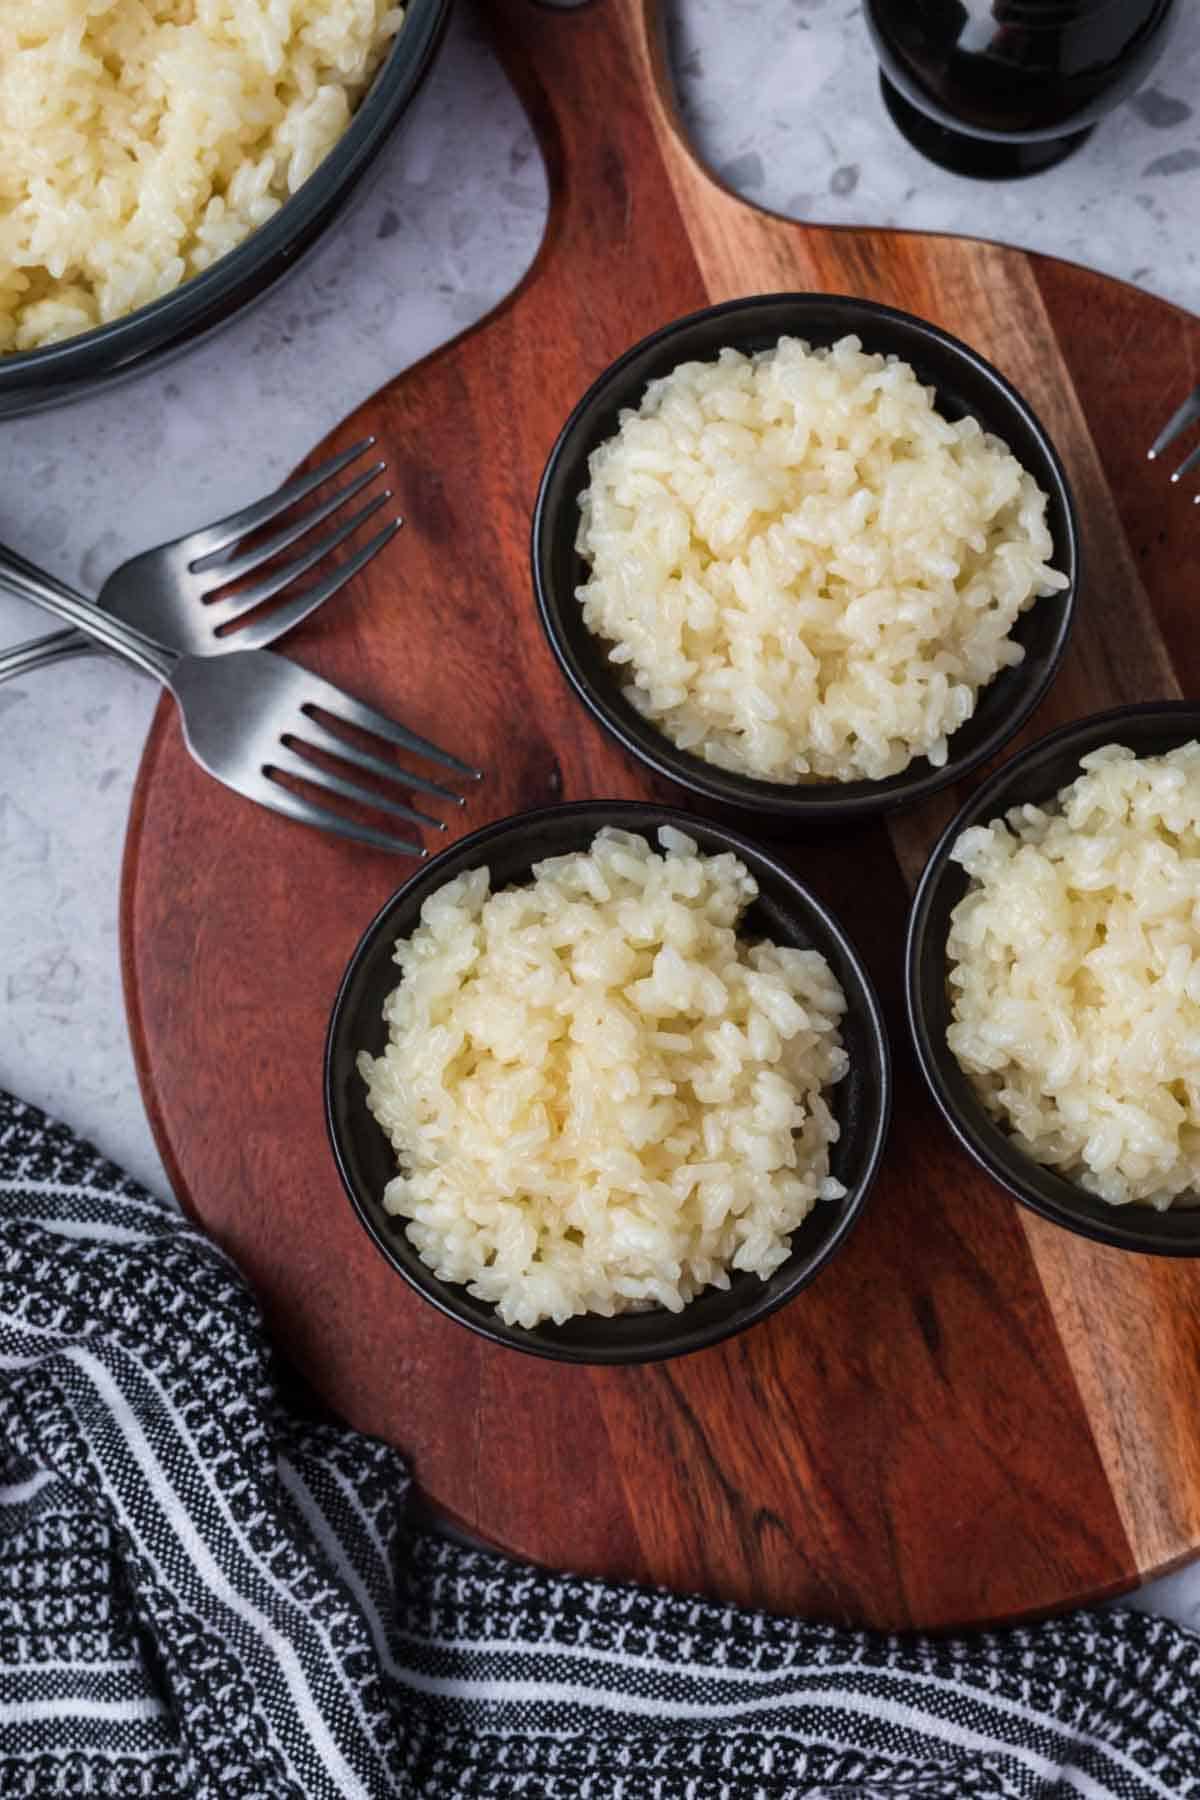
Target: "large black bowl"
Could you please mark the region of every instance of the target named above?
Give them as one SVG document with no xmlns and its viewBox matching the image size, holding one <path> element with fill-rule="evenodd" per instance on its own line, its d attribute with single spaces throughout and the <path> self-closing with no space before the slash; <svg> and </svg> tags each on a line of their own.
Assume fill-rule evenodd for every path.
<svg viewBox="0 0 1200 1800">
<path fill-rule="evenodd" d="M 1081 774 L 1081 757 L 1111 742 L 1126 745 L 1140 755 L 1159 755 L 1200 736 L 1200 705 L 1184 702 L 1157 702 L 1120 708 L 1075 721 L 1039 741 L 1008 762 L 976 792 L 943 833 L 924 870 L 910 913 L 905 956 L 908 1016 L 921 1067 L 936 1102 L 955 1135 L 985 1171 L 1025 1205 L 1056 1224 L 1100 1242 L 1136 1252 L 1183 1256 L 1200 1256 L 1200 1205 L 1159 1212 L 1140 1206 L 1114 1206 L 1096 1198 L 1056 1172 L 1030 1160 L 986 1110 L 946 1044 L 950 1018 L 946 950 L 950 914 L 967 891 L 968 877 L 948 855 L 959 834 L 969 826 L 990 822 L 1021 803 L 1044 804 Z"/>
<path fill-rule="evenodd" d="M 914 316 L 866 300 L 830 294 L 772 294 L 731 301 L 675 321 L 634 346 L 605 371 L 574 408 L 552 450 L 537 495 L 532 534 L 533 579 L 542 623 L 561 668 L 585 705 L 633 756 L 681 786 L 739 812 L 750 810 L 789 826 L 852 818 L 914 805 L 993 755 L 1019 729 L 1048 689 L 1066 647 L 1078 583 L 1078 532 L 1069 484 L 1051 440 L 1027 404 L 999 372 L 961 341 Z M 620 671 L 609 662 L 606 646 L 586 629 L 575 594 L 588 572 L 576 549 L 580 496 L 588 484 L 588 458 L 618 428 L 619 412 L 639 405 L 647 384 L 688 359 L 712 360 L 723 346 L 751 353 L 771 347 L 787 334 L 823 347 L 853 332 L 868 351 L 899 355 L 913 366 L 922 382 L 935 388 L 939 410 L 952 421 L 969 414 L 1002 438 L 1049 496 L 1048 522 L 1055 546 L 1053 564 L 1071 580 L 1064 592 L 1040 600 L 1019 620 L 1013 634 L 1027 652 L 1021 665 L 1002 671 L 980 695 L 975 715 L 952 735 L 948 763 L 939 769 L 918 758 L 902 773 L 880 781 L 773 783 L 727 772 L 675 746 L 623 697 Z"/>
<path fill-rule="evenodd" d="M 0 419 L 33 412 L 83 395 L 144 370 L 194 344 L 268 292 L 281 277 L 293 270 L 363 183 L 415 95 L 439 47 L 451 0 L 409 0 L 404 26 L 342 138 L 311 176 L 269 221 L 209 268 L 163 297 L 122 318 L 56 344 L 27 353 L 0 355 Z"/>
<path fill-rule="evenodd" d="M 637 1363 L 706 1348 L 765 1317 L 797 1294 L 832 1257 L 858 1219 L 882 1153 L 890 1109 L 890 1066 L 885 1026 L 869 979 L 838 924 L 787 869 L 738 834 L 683 812 L 653 805 L 613 801 L 562 805 L 509 818 L 475 832 L 434 859 L 388 901 L 367 929 L 348 966 L 333 1007 L 325 1050 L 325 1098 L 328 1129 L 339 1173 L 359 1219 L 398 1274 L 444 1313 L 498 1344 L 571 1363 Z M 440 1281 L 422 1262 L 399 1221 L 382 1207 L 383 1188 L 396 1171 L 394 1151 L 366 1107 L 365 1087 L 354 1066 L 361 1049 L 379 1055 L 387 1042 L 382 1003 L 400 978 L 392 958 L 394 942 L 415 928 L 424 899 L 454 876 L 486 863 L 495 889 L 526 881 L 533 862 L 587 848 L 601 826 L 614 826 L 652 837 L 661 824 L 687 831 L 705 852 L 735 851 L 756 878 L 761 893 L 745 919 L 745 933 L 823 952 L 842 986 L 849 1006 L 842 1028 L 851 1070 L 833 1090 L 833 1106 L 842 1134 L 831 1155 L 832 1174 L 848 1188 L 844 1200 L 819 1204 L 794 1235 L 792 1255 L 768 1281 L 739 1273 L 728 1291 L 707 1290 L 676 1315 L 661 1308 L 607 1319 L 591 1315 L 530 1330 L 505 1325 L 491 1305 L 472 1297 L 464 1286 Z"/>
</svg>

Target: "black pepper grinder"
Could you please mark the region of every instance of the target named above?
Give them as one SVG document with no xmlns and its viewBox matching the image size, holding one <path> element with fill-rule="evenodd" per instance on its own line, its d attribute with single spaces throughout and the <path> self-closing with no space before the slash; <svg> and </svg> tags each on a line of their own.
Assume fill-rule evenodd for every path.
<svg viewBox="0 0 1200 1800">
<path fill-rule="evenodd" d="M 963 175 L 997 178 L 1029 175 L 1051 167 L 1079 148 L 1099 120 L 1145 81 L 1165 45 L 1178 8 L 1175 0 L 866 0 L 864 11 L 880 61 L 883 96 L 893 120 L 910 143 L 936 163 Z"/>
</svg>

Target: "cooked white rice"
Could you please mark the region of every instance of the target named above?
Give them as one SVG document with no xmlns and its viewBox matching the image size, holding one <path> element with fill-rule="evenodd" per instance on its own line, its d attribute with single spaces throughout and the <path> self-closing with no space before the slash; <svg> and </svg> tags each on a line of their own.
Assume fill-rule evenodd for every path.
<svg viewBox="0 0 1200 1800">
<path fill-rule="evenodd" d="M 355 103 L 403 20 L 403 10 L 385 0 L 5 0 L 0 7 L 0 352 L 35 349 L 125 315 L 203 270 L 265 222 L 310 175 L 346 129 Z"/>
<path fill-rule="evenodd" d="M 688 362 L 650 384 L 638 409 L 622 412 L 618 432 L 591 456 L 577 543 L 591 575 L 577 593 L 588 628 L 611 645 L 610 661 L 628 670 L 627 698 L 673 742 L 718 766 L 773 781 L 880 779 L 901 772 L 917 755 L 943 765 L 949 736 L 972 715 L 980 689 L 1025 654 L 1009 634 L 1020 612 L 1068 582 L 1048 564 L 1055 550 L 1046 523 L 1047 498 L 1005 445 L 969 418 L 950 424 L 908 363 L 864 352 L 854 336 L 827 350 L 785 337 L 776 348 L 750 356 L 725 348 L 714 362 Z"/>
<path fill-rule="evenodd" d="M 640 836 L 607 828 L 588 851 L 535 864 L 531 883 L 492 894 L 486 867 L 457 878 L 425 900 L 418 929 L 395 947 L 403 978 L 385 1005 L 390 1040 L 381 1058 L 359 1055 L 369 1106 L 393 1143 L 403 1172 L 387 1185 L 386 1209 L 409 1220 L 406 1233 L 432 1271 L 496 1306 L 506 1323 L 523 1325 L 658 1305 L 677 1312 L 704 1287 L 728 1288 L 732 1270 L 768 1277 L 789 1255 L 790 1237 L 819 1199 L 838 1199 L 846 1191 L 830 1174 L 829 1151 L 839 1132 L 823 1094 L 848 1068 L 838 1028 L 846 1000 L 821 953 L 738 940 L 736 925 L 758 888 L 734 855 L 700 856 L 692 839 L 664 827 L 660 855 Z"/>
<path fill-rule="evenodd" d="M 947 944 L 953 1019 L 947 1042 L 991 1113 L 1010 1129 L 1022 1151 L 1110 1203 L 1165 1207 L 1200 1190 L 1200 745 L 1194 742 L 1160 757 L 1138 758 L 1127 748 L 1112 744 L 1081 759 L 1084 772 L 1046 809 L 1023 805 L 998 822 L 964 831 L 951 853 L 971 877 L 971 888 L 953 912 Z"/>
</svg>

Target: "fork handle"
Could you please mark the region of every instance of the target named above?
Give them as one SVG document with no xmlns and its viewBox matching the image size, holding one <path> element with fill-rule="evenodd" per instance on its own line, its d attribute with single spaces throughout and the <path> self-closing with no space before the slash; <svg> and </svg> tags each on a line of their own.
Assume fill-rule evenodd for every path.
<svg viewBox="0 0 1200 1800">
<path fill-rule="evenodd" d="M 178 657 L 151 639 L 125 625 L 83 597 L 47 575 L 31 563 L 0 546 L 0 581 L 15 592 L 50 611 L 87 634 L 89 638 L 128 660 L 167 686 Z"/>
<path fill-rule="evenodd" d="M 74 656 L 93 653 L 96 647 L 79 631 L 70 630 L 53 633 L 15 645 L 0 653 L 0 682 L 26 674 Z M 26 599 L 30 598 L 28 584 L 43 581 L 67 595 L 77 591 L 61 579 L 44 571 L 7 546 L 0 544 L 0 585 Z"/>
<path fill-rule="evenodd" d="M 100 645 L 96 644 L 84 634 L 75 630 L 63 630 L 17 644 L 0 652 L 0 683 L 78 656 L 103 653 Z"/>
<path fill-rule="evenodd" d="M 43 583 L 65 594 L 75 594 L 79 592 L 60 578 L 41 569 L 26 558 L 6 545 L 0 544 L 0 580 L 9 585 L 9 576 L 24 583 Z M 22 593 L 24 589 L 14 589 Z"/>
</svg>

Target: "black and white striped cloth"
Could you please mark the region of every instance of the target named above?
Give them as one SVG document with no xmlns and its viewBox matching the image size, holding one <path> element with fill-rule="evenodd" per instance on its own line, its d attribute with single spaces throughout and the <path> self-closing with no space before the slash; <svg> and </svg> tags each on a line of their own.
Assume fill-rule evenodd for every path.
<svg viewBox="0 0 1200 1800">
<path fill-rule="evenodd" d="M 0 1094 L 0 1796 L 189 1796 L 201 1800 L 361 1800 L 487 1796 L 561 1800 L 967 1800 L 972 1796 L 1152 1800 L 1200 1794 L 1200 1637 L 1134 1614 L 1082 1614 L 1047 1626 L 956 1641 L 887 1639 L 727 1609 L 696 1599 L 545 1574 L 448 1543 L 406 1524 L 407 1469 L 397 1452 L 285 1405 L 256 1307 L 233 1266 L 203 1236 L 36 1110 Z"/>
</svg>

